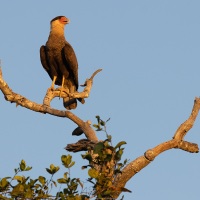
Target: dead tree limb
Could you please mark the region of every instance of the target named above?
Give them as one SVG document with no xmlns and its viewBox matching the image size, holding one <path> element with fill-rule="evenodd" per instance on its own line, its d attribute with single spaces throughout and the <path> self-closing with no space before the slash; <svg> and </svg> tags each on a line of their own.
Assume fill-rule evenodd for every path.
<svg viewBox="0 0 200 200">
<path fill-rule="evenodd" d="M 97 73 L 98 73 L 103 70 L 101 69 L 96 70 L 88 80 L 87 78 L 83 86 L 85 86 L 84 90 L 81 92 L 68 93 L 70 92 L 64 88 L 62 91 L 61 97 L 63 98 L 68 96 L 72 98 L 88 98 L 91 90 L 92 88 L 93 83 L 93 79 Z M 56 97 L 60 97 L 60 87 L 55 90 L 52 90 L 52 88 L 49 88 L 47 91 L 43 101 L 43 105 L 50 107 L 50 104 L 52 100 Z"/>
<path fill-rule="evenodd" d="M 65 148 L 66 150 L 70 152 L 74 152 L 87 151 L 94 148 L 95 144 L 97 144 L 97 142 L 91 141 L 87 139 L 82 139 L 77 142 L 72 144 L 68 144 Z"/>
<path fill-rule="evenodd" d="M 162 143 L 158 145 L 153 148 L 148 150 L 141 156 L 130 162 L 115 179 L 113 183 L 113 188 L 117 188 L 113 198 L 117 198 L 126 184 L 134 175 L 140 171 L 154 160 L 157 156 L 165 151 L 169 150 L 173 148 L 180 149 L 192 153 L 198 153 L 199 151 L 198 145 L 184 140 L 185 136 L 193 126 L 200 109 L 200 98 L 195 98 L 194 105 L 191 113 L 188 119 L 179 126 L 172 139 L 168 141 Z M 10 102 L 21 106 L 34 111 L 52 115 L 59 117 L 64 117 L 68 118 L 78 125 L 80 129 L 75 135 L 80 135 L 82 131 L 86 135 L 86 139 L 81 140 L 74 144 L 68 145 L 66 148 L 67 150 L 75 152 L 84 150 L 88 150 L 88 147 L 91 148 L 99 141 L 94 131 L 91 127 L 91 123 L 88 121 L 85 122 L 71 112 L 64 110 L 58 110 L 50 107 L 50 104 L 53 98 L 59 97 L 60 93 L 60 87 L 55 90 L 48 89 L 43 101 L 43 104 L 38 104 L 34 102 L 27 99 L 19 94 L 13 92 L 9 87 L 7 83 L 3 79 L 2 72 L 0 68 L 0 89 L 4 95 L 5 99 Z M 74 98 L 87 98 L 89 95 L 92 87 L 93 81 L 94 76 L 102 70 L 98 70 L 94 72 L 90 79 L 87 79 L 85 83 L 83 92 L 79 92 L 72 94 L 64 90 L 61 95 L 63 98 L 67 95 Z"/>
<path fill-rule="evenodd" d="M 83 131 L 87 138 L 88 139 L 92 141 L 98 141 L 98 139 L 95 132 L 91 127 L 89 123 L 82 120 L 74 114 L 72 112 L 64 110 L 58 110 L 50 107 L 50 103 L 53 98 L 59 96 L 59 91 L 52 91 L 48 88 L 43 104 L 39 104 L 32 101 L 28 99 L 23 96 L 12 91 L 6 82 L 4 81 L 1 68 L 0 69 L 0 89 L 4 95 L 5 99 L 10 102 L 12 103 L 16 103 L 16 106 L 20 105 L 21 106 L 36 112 L 53 115 L 59 117 L 68 118 L 78 125 Z M 86 80 L 84 91 L 78 97 L 78 91 L 75 97 L 80 98 L 86 98 L 88 97 L 92 87 L 93 77 L 94 79 L 94 74 L 98 74 L 97 73 L 102 70 L 97 70 L 91 77 L 90 79 Z"/>
<path fill-rule="evenodd" d="M 198 153 L 199 151 L 198 145 L 190 142 L 184 141 L 184 137 L 193 126 L 200 109 L 200 98 L 195 98 L 194 105 L 190 116 L 189 117 L 185 122 L 181 124 L 175 133 L 173 139 L 166 142 L 162 143 L 155 147 L 146 151 L 143 156 L 141 156 L 137 158 L 131 162 L 122 170 L 122 174 L 118 175 L 116 179 L 114 184 L 116 188 L 124 188 L 125 184 L 137 173 L 153 161 L 158 155 L 167 150 L 174 148 L 180 149 L 191 153 Z M 116 198 L 120 195 L 121 191 L 116 191 L 114 198 Z"/>
</svg>

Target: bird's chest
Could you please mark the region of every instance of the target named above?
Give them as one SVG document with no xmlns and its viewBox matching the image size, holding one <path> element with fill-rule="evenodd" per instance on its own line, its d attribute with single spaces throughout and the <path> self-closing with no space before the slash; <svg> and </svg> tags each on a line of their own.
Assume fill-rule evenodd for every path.
<svg viewBox="0 0 200 200">
<path fill-rule="evenodd" d="M 58 52 L 62 52 L 61 51 L 65 45 L 65 40 L 61 38 L 55 37 L 54 38 L 53 36 L 49 38 L 46 44 L 46 46 L 48 50 L 49 51 L 53 52 L 57 54 Z"/>
</svg>

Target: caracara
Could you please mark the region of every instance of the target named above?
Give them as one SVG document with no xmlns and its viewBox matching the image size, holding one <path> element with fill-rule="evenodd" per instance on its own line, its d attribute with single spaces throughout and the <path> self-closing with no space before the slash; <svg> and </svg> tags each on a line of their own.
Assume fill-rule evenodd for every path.
<svg viewBox="0 0 200 200">
<path fill-rule="evenodd" d="M 70 94 L 76 92 L 78 88 L 78 64 L 76 56 L 74 51 L 72 47 L 66 40 L 64 34 L 64 26 L 70 22 L 70 20 L 64 16 L 58 16 L 51 20 L 50 25 L 51 23 L 51 28 L 48 40 L 46 43 L 46 46 L 41 46 L 40 51 L 40 56 L 41 62 L 44 68 L 47 72 L 52 80 L 51 88 L 54 89 L 54 84 L 61 86 L 61 90 L 60 95 L 61 95 L 63 86 Z M 66 109 L 74 109 L 77 107 L 77 103 L 76 99 L 71 98 L 67 97 L 63 99 L 63 104 Z M 84 99 L 77 99 L 81 102 L 84 103 Z"/>
</svg>

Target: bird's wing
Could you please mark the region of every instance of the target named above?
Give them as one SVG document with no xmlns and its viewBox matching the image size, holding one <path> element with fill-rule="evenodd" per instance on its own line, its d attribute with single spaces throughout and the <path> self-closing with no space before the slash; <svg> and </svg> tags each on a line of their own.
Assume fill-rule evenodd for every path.
<svg viewBox="0 0 200 200">
<path fill-rule="evenodd" d="M 40 47 L 40 59 L 43 67 L 49 74 L 50 69 L 48 63 L 46 53 L 46 48 L 44 45 Z"/>
<path fill-rule="evenodd" d="M 74 51 L 72 47 L 69 43 L 66 42 L 65 45 L 62 50 L 62 54 L 65 60 L 66 64 L 69 68 L 70 72 L 72 73 L 73 77 L 76 87 L 77 90 L 78 88 L 78 62 Z"/>
</svg>

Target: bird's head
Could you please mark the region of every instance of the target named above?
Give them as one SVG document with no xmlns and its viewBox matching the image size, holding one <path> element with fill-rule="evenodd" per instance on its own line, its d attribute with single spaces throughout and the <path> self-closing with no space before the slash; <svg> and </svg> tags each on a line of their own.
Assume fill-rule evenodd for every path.
<svg viewBox="0 0 200 200">
<path fill-rule="evenodd" d="M 50 23 L 51 24 L 51 28 L 55 28 L 60 27 L 64 28 L 65 25 L 70 23 L 70 20 L 64 16 L 58 16 L 54 18 L 53 18 Z"/>
</svg>

